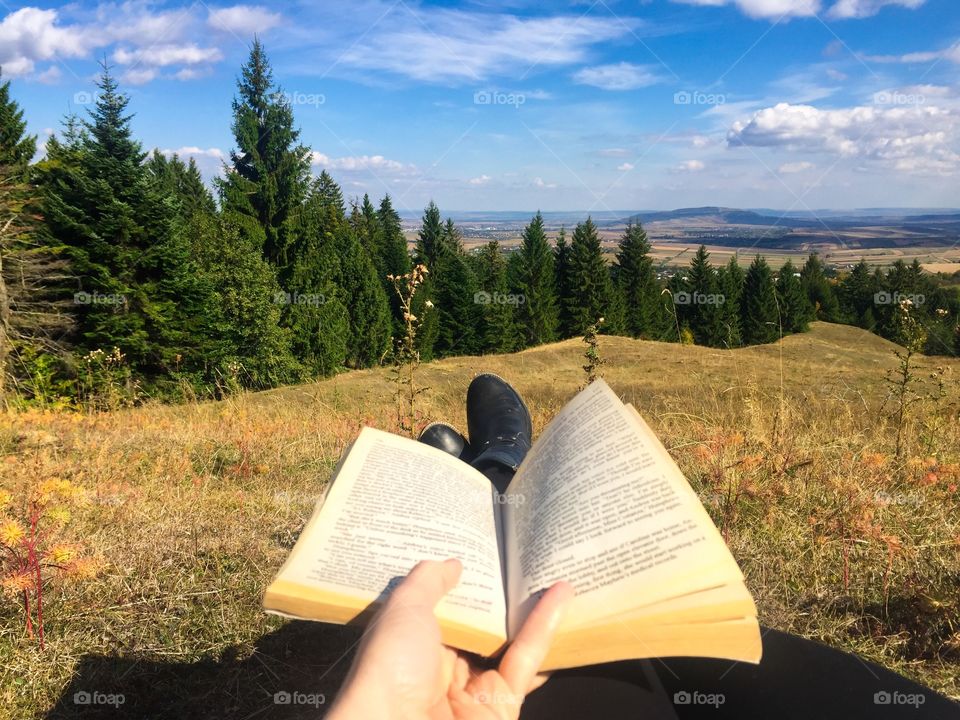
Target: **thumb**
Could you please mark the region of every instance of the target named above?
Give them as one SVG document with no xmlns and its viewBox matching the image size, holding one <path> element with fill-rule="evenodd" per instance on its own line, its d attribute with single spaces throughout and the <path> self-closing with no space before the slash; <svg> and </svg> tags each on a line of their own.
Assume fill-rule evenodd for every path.
<svg viewBox="0 0 960 720">
<path fill-rule="evenodd" d="M 420 561 L 408 575 L 396 588 L 391 595 L 386 605 L 387 608 L 397 605 L 418 605 L 433 609 L 447 593 L 458 584 L 462 571 L 462 565 L 458 559 L 450 559 L 443 561 Z"/>
</svg>

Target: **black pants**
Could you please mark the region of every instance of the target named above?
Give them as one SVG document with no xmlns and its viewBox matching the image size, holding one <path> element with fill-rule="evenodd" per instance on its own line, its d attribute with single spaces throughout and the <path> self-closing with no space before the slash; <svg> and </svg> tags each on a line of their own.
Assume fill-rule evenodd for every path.
<svg viewBox="0 0 960 720">
<path fill-rule="evenodd" d="M 561 671 L 526 699 L 520 720 L 606 719 L 671 720 L 703 719 L 708 720 L 874 720 L 910 718 L 917 720 L 960 720 L 960 705 L 899 675 L 847 653 L 793 635 L 763 628 L 763 660 L 757 665 L 698 658 L 669 658 L 662 660 L 620 662 Z"/>
<path fill-rule="evenodd" d="M 876 720 L 909 718 L 917 720 L 960 720 L 960 705 L 891 671 L 822 644 L 763 627 L 763 658 L 759 665 L 699 658 L 670 658 L 663 660 L 637 660 L 584 667 L 557 672 L 525 701 L 520 720 L 588 720 L 597 719 L 682 720 L 697 718 L 719 720 Z M 501 468 L 481 469 L 501 493 L 505 491 L 513 474 Z"/>
</svg>

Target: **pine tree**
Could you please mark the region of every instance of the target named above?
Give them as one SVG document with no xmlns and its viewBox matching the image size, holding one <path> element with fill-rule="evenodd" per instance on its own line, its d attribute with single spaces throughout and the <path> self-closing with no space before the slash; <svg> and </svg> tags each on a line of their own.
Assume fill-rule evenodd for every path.
<svg viewBox="0 0 960 720">
<path fill-rule="evenodd" d="M 742 322 L 742 334 L 744 343 L 749 345 L 773 342 L 780 336 L 780 315 L 777 305 L 776 290 L 771 271 L 763 256 L 757 255 L 746 273 L 741 304 Z"/>
<path fill-rule="evenodd" d="M 10 80 L 4 81 L 0 70 L 0 167 L 5 168 L 5 173 L 8 177 L 15 175 L 22 177 L 25 173 L 27 167 L 36 151 L 36 136 L 26 134 L 26 122 L 23 118 L 23 112 L 16 101 L 10 97 Z"/>
<path fill-rule="evenodd" d="M 388 279 L 388 275 L 400 276 L 409 273 L 411 269 L 411 262 L 406 239 L 403 232 L 399 215 L 393 207 L 389 195 L 385 195 L 377 211 L 377 217 L 381 235 L 380 249 L 381 253 L 378 271 L 384 274 L 382 278 L 389 298 L 394 327 L 393 332 L 394 337 L 400 337 L 403 332 L 403 321 L 400 300 Z"/>
<path fill-rule="evenodd" d="M 439 209 L 434 202 L 430 201 L 424 212 L 415 250 L 415 262 L 426 265 L 430 270 L 440 254 L 444 236 L 444 230 Z"/>
<path fill-rule="evenodd" d="M 436 356 L 436 347 L 440 330 L 440 324 L 439 311 L 434 303 L 435 291 L 435 283 L 428 270 L 426 278 L 414 295 L 412 305 L 413 313 L 421 322 L 416 338 L 416 349 L 422 361 L 427 362 L 433 360 Z"/>
<path fill-rule="evenodd" d="M 385 277 L 386 273 L 382 260 L 382 234 L 376 210 L 371 201 L 368 194 L 364 194 L 362 201 L 352 203 L 350 223 L 357 239 L 368 254 L 375 266 L 377 274 Z"/>
<path fill-rule="evenodd" d="M 184 219 L 188 219 L 198 212 L 209 214 L 216 212 L 216 207 L 212 194 L 206 186 L 193 158 L 186 164 L 175 153 L 168 159 L 156 149 L 146 162 L 145 167 L 152 179 L 155 187 L 163 194 L 171 198 L 177 203 L 179 216 Z"/>
<path fill-rule="evenodd" d="M 497 241 L 491 241 L 482 247 L 476 258 L 475 266 L 480 292 L 492 301 L 482 305 L 483 317 L 483 331 L 481 349 L 485 352 L 501 353 L 514 351 L 520 347 L 521 341 L 515 319 L 515 306 L 509 302 L 492 302 L 498 298 L 511 298 L 510 290 L 507 279 L 507 265 Z M 519 300 L 518 296 L 512 295 L 513 299 Z"/>
<path fill-rule="evenodd" d="M 322 376 L 329 375 L 346 366 L 350 325 L 346 293 L 337 283 L 342 274 L 337 235 L 343 229 L 342 205 L 338 203 L 339 190 L 329 177 L 321 174 L 321 182 L 315 182 L 298 220 L 297 233 L 298 242 L 294 262 L 280 296 L 283 306 L 282 325 L 290 331 L 292 350 L 309 374 Z"/>
<path fill-rule="evenodd" d="M 660 291 L 650 254 L 651 247 L 642 225 L 630 222 L 618 244 L 617 261 L 617 280 L 624 299 L 624 327 L 626 332 L 633 337 L 649 339 L 655 337 L 654 331 Z"/>
<path fill-rule="evenodd" d="M 281 313 L 292 306 L 286 304 L 272 268 L 263 258 L 255 242 L 226 220 L 204 213 L 197 213 L 191 218 L 187 231 L 201 277 L 215 289 L 213 301 L 206 310 L 206 320 L 212 332 L 213 341 L 208 344 L 204 358 L 214 379 L 235 376 L 246 386 L 261 389 L 295 381 L 301 378 L 301 367 L 292 354 L 291 342 L 293 338 L 303 340 L 303 334 L 294 335 L 280 325 Z"/>
<path fill-rule="evenodd" d="M 573 300 L 569 264 L 570 247 L 566 240 L 565 229 L 561 227 L 556 240 L 556 244 L 553 252 L 554 256 L 555 293 L 557 300 L 558 328 L 558 338 L 563 339 L 573 337 L 575 333 L 573 320 L 570 313 L 573 306 Z"/>
<path fill-rule="evenodd" d="M 824 265 L 816 253 L 812 253 L 805 262 L 801 272 L 801 284 L 814 311 L 816 319 L 832 322 L 840 322 L 840 309 L 834 288 L 826 276 Z"/>
<path fill-rule="evenodd" d="M 688 303 L 683 309 L 682 317 L 686 319 L 697 344 L 715 347 L 722 347 L 726 339 L 726 333 L 722 325 L 719 284 L 716 271 L 709 261 L 709 254 L 702 244 L 691 262 L 687 275 Z"/>
<path fill-rule="evenodd" d="M 50 240 L 65 245 L 82 289 L 77 307 L 79 344 L 86 350 L 120 348 L 132 366 L 149 376 L 160 377 L 175 368 L 202 373 L 207 343 L 212 342 L 204 320 L 213 290 L 199 275 L 193 255 L 167 196 L 153 186 L 142 163 L 145 156 L 131 131 L 127 97 L 121 94 L 106 64 L 98 83 L 100 93 L 89 118 L 81 128 L 68 124 L 65 144 L 48 143 L 48 154 L 38 171 L 44 187 L 43 211 Z"/>
<path fill-rule="evenodd" d="M 477 301 L 478 286 L 476 277 L 462 254 L 455 249 L 455 245 L 443 243 L 431 271 L 432 295 L 438 326 L 434 350 L 438 357 L 475 354 L 481 351 L 481 339 L 480 334 L 483 305 Z"/>
<path fill-rule="evenodd" d="M 872 330 L 876 324 L 874 310 L 876 293 L 881 291 L 877 279 L 871 272 L 865 261 L 862 259 L 842 281 L 838 293 L 841 311 L 846 321 L 863 328 Z"/>
<path fill-rule="evenodd" d="M 813 309 L 799 279 L 791 260 L 787 260 L 781 269 L 777 281 L 777 293 L 784 332 L 796 333 L 805 332 L 809 329 L 809 324 L 813 316 Z"/>
<path fill-rule="evenodd" d="M 742 344 L 741 321 L 741 301 L 745 280 L 745 275 L 737 260 L 736 254 L 730 258 L 726 266 L 718 270 L 718 285 L 720 292 L 723 296 L 723 301 L 720 307 L 720 324 L 723 338 L 722 346 L 728 348 L 738 347 Z"/>
<path fill-rule="evenodd" d="M 668 319 L 663 328 L 664 332 L 660 339 L 666 341 L 693 344 L 693 337 L 685 318 L 681 316 L 680 309 L 686 306 L 677 302 L 682 293 L 689 292 L 686 281 L 680 272 L 674 272 L 667 280 L 665 289 L 662 293 L 660 298 L 662 312 Z"/>
<path fill-rule="evenodd" d="M 598 326 L 598 330 L 602 329 L 604 334 L 615 335 L 629 335 L 625 329 L 626 305 L 626 299 L 618 283 L 616 266 L 607 266 L 610 277 L 610 287 L 609 302 L 604 317 L 604 321 Z"/>
<path fill-rule="evenodd" d="M 515 255 L 510 282 L 514 294 L 524 299 L 517 307 L 515 318 L 525 345 L 537 345 L 555 340 L 558 322 L 555 291 L 554 257 L 544 231 L 542 214 L 538 211 L 522 233 L 522 242 Z"/>
<path fill-rule="evenodd" d="M 346 360 L 348 367 L 368 367 L 379 363 L 390 350 L 392 326 L 388 299 L 369 254 L 359 241 L 350 227 L 345 225 L 337 232 L 337 249 L 340 260 L 340 273 L 336 283 L 343 289 L 345 302 L 349 315 L 349 329 Z"/>
<path fill-rule="evenodd" d="M 571 293 L 569 311 L 575 334 L 582 335 L 595 323 L 608 312 L 612 291 L 609 273 L 604 259 L 598 231 L 590 217 L 586 221 L 578 224 L 574 231 L 569 252 L 569 272 Z"/>
<path fill-rule="evenodd" d="M 463 236 L 459 229 L 451 218 L 448 217 L 443 227 L 442 241 L 445 247 L 451 249 L 455 252 L 462 255 L 464 253 Z"/>
<path fill-rule="evenodd" d="M 232 129 L 237 147 L 231 154 L 231 171 L 218 184 L 224 208 L 256 219 L 264 230 L 264 256 L 283 273 L 294 260 L 290 255 L 290 246 L 293 241 L 290 222 L 307 194 L 309 169 L 309 149 L 298 143 L 299 131 L 295 129 L 292 109 L 278 88 L 274 88 L 271 66 L 261 43 L 255 39 L 247 61 L 243 66 L 237 84 L 238 96 L 234 98 Z"/>
<path fill-rule="evenodd" d="M 21 108 L 10 96 L 10 83 L 0 78 L 0 399 L 8 386 L 15 386 L 21 394 L 32 395 L 31 378 L 42 373 L 33 372 L 33 365 L 43 363 L 50 357 L 63 371 L 69 347 L 69 335 L 73 325 L 66 284 L 69 278 L 69 267 L 58 247 L 44 243 L 39 228 L 39 191 L 29 180 L 28 165 L 35 152 L 36 138 L 25 133 L 26 127 Z"/>
<path fill-rule="evenodd" d="M 321 222 L 325 232 L 332 238 L 336 229 L 346 221 L 344 204 L 342 192 L 339 186 L 325 169 L 311 184 L 310 194 L 319 204 L 322 215 Z"/>
</svg>

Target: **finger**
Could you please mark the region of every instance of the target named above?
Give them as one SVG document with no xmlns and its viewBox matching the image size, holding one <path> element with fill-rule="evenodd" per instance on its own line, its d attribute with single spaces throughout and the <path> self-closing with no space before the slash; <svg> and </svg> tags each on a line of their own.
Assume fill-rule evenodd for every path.
<svg viewBox="0 0 960 720">
<path fill-rule="evenodd" d="M 451 682 L 451 687 L 461 689 L 465 688 L 471 677 L 471 670 L 468 661 L 459 654 L 455 662 L 452 684 Z"/>
<path fill-rule="evenodd" d="M 550 679 L 551 673 L 540 673 L 535 676 L 531 682 L 529 687 L 527 691 L 528 694 L 534 690 L 538 689 Z"/>
<path fill-rule="evenodd" d="M 533 682 L 546 656 L 567 605 L 574 596 L 574 589 L 568 582 L 558 582 L 548 589 L 530 613 L 516 637 L 508 648 L 500 664 L 499 671 L 514 692 L 520 694 L 525 694 L 532 689 Z"/>
<path fill-rule="evenodd" d="M 396 588 L 387 602 L 387 607 L 402 605 L 418 605 L 433 609 L 446 594 L 457 585 L 463 568 L 459 560 L 450 559 L 445 561 L 420 561 L 408 575 Z"/>
</svg>

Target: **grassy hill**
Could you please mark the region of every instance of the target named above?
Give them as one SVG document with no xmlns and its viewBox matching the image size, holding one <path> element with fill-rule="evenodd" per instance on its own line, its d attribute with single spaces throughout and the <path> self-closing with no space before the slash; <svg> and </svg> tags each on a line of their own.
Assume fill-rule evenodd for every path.
<svg viewBox="0 0 960 720">
<path fill-rule="evenodd" d="M 274 714 L 273 693 L 281 689 L 334 695 L 358 635 L 353 629 L 283 622 L 259 610 L 260 595 L 298 535 L 343 448 L 364 424 L 396 431 L 397 412 L 388 368 L 351 372 L 317 383 L 184 406 L 149 406 L 89 416 L 38 411 L 0 416 L 0 487 L 21 498 L 37 480 L 63 477 L 86 489 L 64 533 L 101 557 L 104 567 L 95 579 L 54 584 L 46 596 L 47 649 L 25 638 L 14 596 L 3 597 L 0 632 L 0 717 L 78 717 L 74 692 L 123 693 L 126 716 L 219 718 Z M 945 397 L 912 403 L 905 419 L 906 452 L 896 459 L 885 374 L 898 366 L 893 344 L 857 328 L 817 323 L 810 332 L 772 345 L 731 351 L 603 337 L 604 376 L 625 401 L 634 403 L 665 442 L 728 540 L 759 603 L 762 622 L 847 648 L 960 698 L 960 491 L 959 362 L 923 357 L 916 390 L 928 395 L 936 366 L 944 367 Z M 463 395 L 474 373 L 494 371 L 514 383 L 529 403 L 537 432 L 584 382 L 582 342 L 568 341 L 505 356 L 451 358 L 420 367 L 416 382 L 428 388 L 417 405 L 420 424 L 442 418 L 464 427 Z"/>
</svg>

